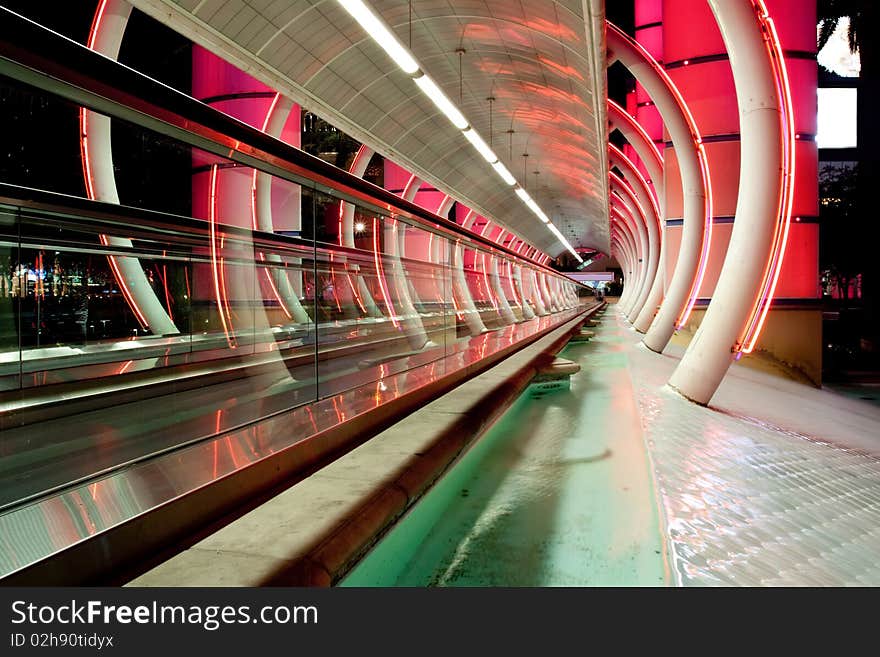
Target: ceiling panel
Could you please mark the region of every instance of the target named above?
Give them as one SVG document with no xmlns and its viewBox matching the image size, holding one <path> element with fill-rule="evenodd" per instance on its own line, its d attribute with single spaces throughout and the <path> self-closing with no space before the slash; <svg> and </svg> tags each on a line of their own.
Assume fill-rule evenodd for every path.
<svg viewBox="0 0 880 657">
<path fill-rule="evenodd" d="M 423 69 L 439 84 L 573 245 L 609 250 L 604 152 L 605 148 L 604 50 L 584 18 L 584 8 L 598 3 L 584 0 L 412 0 L 412 21 L 407 0 L 367 0 L 404 44 L 409 46 Z M 335 0 L 130 0 L 138 7 L 222 56 L 405 167 L 432 184 L 554 256 L 564 249 L 452 126 Z"/>
</svg>

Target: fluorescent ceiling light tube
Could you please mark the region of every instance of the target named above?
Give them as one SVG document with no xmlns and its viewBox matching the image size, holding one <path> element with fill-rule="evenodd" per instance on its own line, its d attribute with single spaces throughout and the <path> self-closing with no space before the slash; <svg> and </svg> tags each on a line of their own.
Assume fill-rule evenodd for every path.
<svg viewBox="0 0 880 657">
<path fill-rule="evenodd" d="M 521 188 L 517 188 L 515 192 L 524 202 L 528 202 L 531 199 L 525 189 Z"/>
<path fill-rule="evenodd" d="M 525 203 L 539 219 L 543 222 L 548 224 L 551 222 L 547 216 L 537 204 L 531 198 Z"/>
<path fill-rule="evenodd" d="M 403 71 L 410 75 L 414 74 L 419 71 L 419 66 L 407 49 L 403 47 L 391 31 L 377 15 L 361 0 L 338 0 L 340 3 L 368 34 L 391 58 Z"/>
<path fill-rule="evenodd" d="M 492 166 L 505 183 L 512 186 L 516 184 L 516 180 L 506 167 L 499 161 L 492 164 Z"/>
<path fill-rule="evenodd" d="M 472 127 L 464 131 L 464 135 L 486 161 L 493 164 L 498 161 L 498 158 L 486 143 Z"/>
<path fill-rule="evenodd" d="M 443 114 L 460 130 L 465 130 L 469 125 L 462 114 L 429 76 L 422 75 L 414 80 L 420 88 L 432 101 Z"/>
</svg>

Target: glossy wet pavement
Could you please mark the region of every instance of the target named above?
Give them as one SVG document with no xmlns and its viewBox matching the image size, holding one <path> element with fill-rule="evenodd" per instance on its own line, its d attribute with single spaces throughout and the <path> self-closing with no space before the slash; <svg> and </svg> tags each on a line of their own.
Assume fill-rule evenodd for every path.
<svg viewBox="0 0 880 657">
<path fill-rule="evenodd" d="M 689 402 L 664 385 L 680 356 L 680 350 L 668 349 L 661 357 L 639 345 L 637 334 L 616 318 L 616 330 L 627 336 L 631 346 L 629 357 L 643 428 L 653 463 L 664 511 L 674 582 L 683 585 L 811 586 L 880 585 L 880 408 L 734 364 L 708 409 Z"/>
</svg>

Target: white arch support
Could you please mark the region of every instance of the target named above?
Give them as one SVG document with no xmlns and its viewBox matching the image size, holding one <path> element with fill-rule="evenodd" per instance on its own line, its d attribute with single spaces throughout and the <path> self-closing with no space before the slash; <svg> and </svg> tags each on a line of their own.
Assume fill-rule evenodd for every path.
<svg viewBox="0 0 880 657">
<path fill-rule="evenodd" d="M 360 270 L 359 264 L 346 262 L 346 275 L 351 283 L 358 301 L 367 316 L 380 319 L 383 315 L 375 301 L 363 277 L 359 272 Z M 340 205 L 340 219 L 341 227 L 339 239 L 342 246 L 355 248 L 354 223 L 355 205 L 341 200 Z M 371 148 L 361 144 L 349 168 L 349 172 L 358 177 L 363 177 L 374 152 Z"/>
<path fill-rule="evenodd" d="M 735 85 L 740 118 L 741 173 L 735 220 L 727 253 L 711 304 L 685 354 L 668 383 L 686 397 L 703 405 L 709 402 L 737 352 L 744 351 L 743 345 L 755 321 L 762 321 L 770 300 L 775 279 L 773 268 L 781 263 L 790 216 L 794 173 L 794 123 L 784 57 L 773 25 L 761 0 L 709 0 L 729 54 Z"/>
<path fill-rule="evenodd" d="M 635 219 L 642 243 L 641 247 L 642 267 L 642 274 L 637 291 L 626 311 L 627 316 L 632 322 L 632 316 L 640 299 L 646 296 L 653 282 L 652 276 L 656 271 L 656 262 L 659 256 L 659 250 L 656 237 L 656 225 L 654 221 L 655 232 L 650 231 L 653 218 L 649 218 L 647 212 L 640 202 L 634 191 L 625 181 L 610 170 L 612 190 L 620 196 L 631 216 Z M 654 261 L 655 267 L 650 266 Z"/>
<path fill-rule="evenodd" d="M 625 314 L 630 302 L 638 293 L 638 286 L 641 279 L 643 269 L 640 256 L 640 241 L 639 234 L 635 226 L 635 222 L 626 210 L 614 202 L 614 194 L 611 198 L 610 212 L 619 219 L 618 225 L 628 240 L 632 256 L 630 277 L 625 290 L 619 302 L 621 310 Z"/>
<path fill-rule="evenodd" d="M 607 41 L 609 50 L 608 65 L 617 60 L 624 64 L 650 95 L 662 117 L 672 140 L 681 172 L 684 206 L 682 240 L 675 269 L 670 280 L 666 296 L 644 339 L 646 346 L 657 352 L 662 352 L 675 330 L 686 322 L 698 294 L 711 244 L 711 186 L 708 168 L 700 134 L 681 96 L 665 72 L 644 48 L 612 24 L 608 22 Z"/>
<path fill-rule="evenodd" d="M 648 304 L 652 309 L 658 305 L 662 296 L 662 285 L 657 285 L 657 280 L 660 276 L 660 267 L 662 248 L 661 216 L 654 197 L 651 193 L 646 180 L 627 156 L 613 144 L 609 144 L 609 159 L 612 167 L 617 167 L 630 184 L 647 215 L 647 222 L 650 250 L 647 275 L 648 285 L 644 288 L 629 317 L 637 331 L 644 333 L 650 324 L 650 320 L 644 325 L 639 324 L 643 308 Z M 653 319 L 653 309 L 650 313 L 650 319 Z"/>
<path fill-rule="evenodd" d="M 665 261 L 666 255 L 665 216 L 666 218 L 664 179 L 664 160 L 656 146 L 642 127 L 620 106 L 609 99 L 608 104 L 609 120 L 611 124 L 611 130 L 618 129 L 626 138 L 647 169 L 649 177 L 654 183 L 651 189 L 658 205 L 659 217 L 660 253 L 657 272 L 645 303 L 633 323 L 634 327 L 641 333 L 647 332 L 664 298 L 665 290 Z"/>
<path fill-rule="evenodd" d="M 540 317 L 547 316 L 549 312 L 544 302 L 538 281 L 538 273 L 532 267 L 528 267 L 527 274 L 529 281 L 529 285 L 531 292 L 532 300 L 535 306 L 535 312 Z"/>
<path fill-rule="evenodd" d="M 119 205 L 111 147 L 111 120 L 107 116 L 82 108 L 80 112 L 80 139 L 83 170 L 87 192 L 90 199 Z M 153 290 L 137 257 L 125 256 L 108 256 L 109 263 L 123 295 L 142 327 L 149 330 L 155 335 L 178 335 L 179 331 Z M 89 48 L 114 60 L 118 58 L 119 51 L 132 7 L 123 0 L 101 0 L 96 10 L 87 44 Z M 128 248 L 133 246 L 130 239 L 102 235 L 100 239 L 105 246 Z"/>
<path fill-rule="evenodd" d="M 280 256 L 273 254 L 265 255 L 259 252 L 258 257 L 266 260 L 271 266 L 266 271 L 268 281 L 282 308 L 289 318 L 298 323 L 311 323 L 311 318 L 301 304 L 297 290 L 300 286 L 301 272 L 297 270 L 293 274 L 297 280 L 296 286 L 291 283 L 289 275 L 285 270 Z M 265 232 L 274 233 L 271 194 L 273 175 L 254 169 L 252 185 L 252 211 L 254 228 Z M 268 135 L 279 138 L 294 106 L 293 101 L 277 93 L 267 113 L 262 129 Z M 301 263 L 298 257 L 292 264 L 297 265 Z M 302 220 L 297 216 L 297 225 Z"/>
</svg>

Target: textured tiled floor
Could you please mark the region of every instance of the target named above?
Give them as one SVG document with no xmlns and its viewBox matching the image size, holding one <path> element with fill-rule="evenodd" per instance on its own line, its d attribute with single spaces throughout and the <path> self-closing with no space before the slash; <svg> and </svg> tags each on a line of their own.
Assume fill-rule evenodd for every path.
<svg viewBox="0 0 880 657">
<path fill-rule="evenodd" d="M 880 586 L 880 409 L 829 392 L 808 388 L 734 365 L 713 401 L 725 409 L 699 407 L 664 385 L 679 359 L 674 349 L 660 356 L 641 346 L 638 335 L 612 310 L 600 330 L 627 353 L 636 399 L 665 518 L 667 538 L 674 583 L 683 585 Z"/>
</svg>

